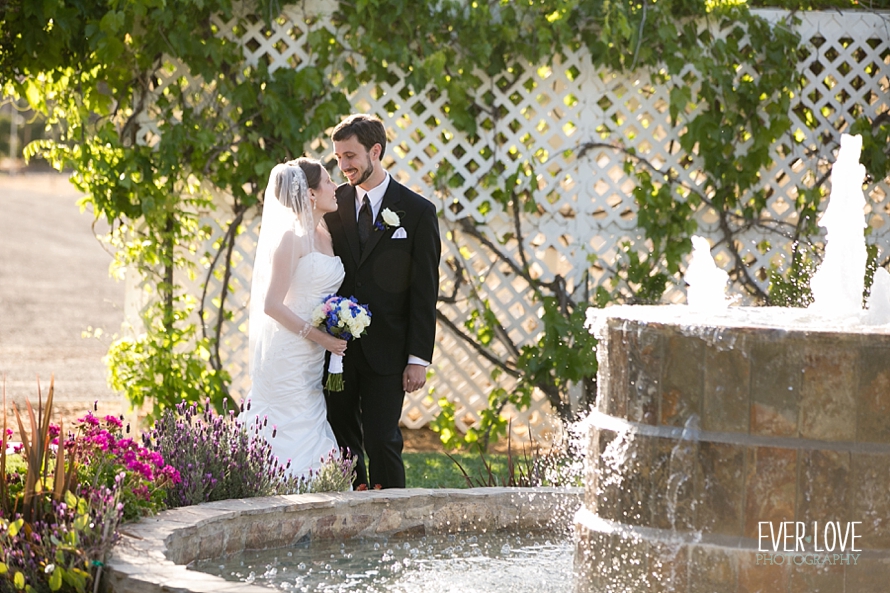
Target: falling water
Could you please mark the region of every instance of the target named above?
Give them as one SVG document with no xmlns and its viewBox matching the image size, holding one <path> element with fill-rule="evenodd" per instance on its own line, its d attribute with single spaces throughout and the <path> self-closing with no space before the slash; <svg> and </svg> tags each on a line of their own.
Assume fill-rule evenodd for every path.
<svg viewBox="0 0 890 593">
<path fill-rule="evenodd" d="M 264 586 L 274 590 L 307 593 L 381 593 L 395 591 L 406 593 L 446 593 L 452 591 L 474 591 L 480 593 L 564 593 L 571 588 L 571 540 L 564 534 L 461 533 L 422 537 L 365 538 L 341 542 L 333 540 L 319 540 L 293 547 L 243 553 L 235 557 L 199 562 L 192 568 L 233 581 Z"/>
<path fill-rule="evenodd" d="M 841 138 L 841 146 L 831 174 L 831 191 L 828 205 L 819 220 L 819 226 L 826 228 L 826 243 L 824 259 L 810 282 L 814 300 L 810 308 L 817 312 L 834 316 L 854 316 L 861 312 L 867 254 L 863 231 L 865 227 L 864 210 L 866 204 L 862 189 L 866 168 L 859 163 L 862 141 L 861 137 L 844 134 Z"/>
<path fill-rule="evenodd" d="M 809 309 L 824 317 L 845 319 L 865 325 L 882 325 L 890 323 L 890 274 L 883 268 L 876 269 L 865 311 L 862 307 L 867 254 L 863 229 L 867 226 L 864 213 L 866 202 L 862 187 L 866 171 L 864 166 L 859 162 L 862 145 L 862 136 L 843 134 L 841 138 L 841 146 L 831 172 L 831 190 L 828 204 L 819 221 L 819 225 L 826 229 L 826 243 L 824 259 L 812 279 L 811 284 L 814 300 Z"/>
<path fill-rule="evenodd" d="M 841 146 L 831 172 L 831 191 L 827 206 L 819 220 L 819 225 L 826 229 L 825 257 L 810 282 L 814 300 L 803 320 L 805 324 L 820 323 L 826 320 L 837 320 L 844 324 L 879 325 L 890 324 L 890 274 L 881 267 L 876 271 L 865 311 L 862 305 L 867 254 L 863 230 L 866 226 L 864 211 L 866 203 L 862 188 L 866 168 L 859 162 L 862 144 L 861 136 L 842 134 Z M 688 285 L 687 300 L 690 312 L 718 314 L 727 308 L 728 302 L 725 293 L 728 277 L 724 271 L 717 267 L 710 253 L 710 246 L 704 237 L 692 236 L 693 252 L 684 279 Z M 777 308 L 780 325 L 788 319 L 794 320 L 795 315 L 785 308 Z"/>
<path fill-rule="evenodd" d="M 692 236 L 693 251 L 690 263 L 685 274 L 684 279 L 688 285 L 687 294 L 687 301 L 691 311 L 704 313 L 715 312 L 725 309 L 728 305 L 725 293 L 728 280 L 728 273 L 717 267 L 710 252 L 710 245 L 705 237 L 697 236 Z"/>
<path fill-rule="evenodd" d="M 832 175 L 832 192 L 820 224 L 827 229 L 825 257 L 811 284 L 816 301 L 811 308 L 727 307 L 727 275 L 715 265 L 707 239 L 693 236 L 693 254 L 686 273 L 688 306 L 619 306 L 588 310 L 587 325 L 600 341 L 601 372 L 596 411 L 590 424 L 591 485 L 585 505 L 576 515 L 576 592 L 641 593 L 654 587 L 666 591 L 735 591 L 743 580 L 768 575 L 757 566 L 756 526 L 763 520 L 791 521 L 804 516 L 787 495 L 798 491 L 812 513 L 813 492 L 837 481 L 838 471 L 829 464 L 814 464 L 812 458 L 843 458 L 838 451 L 853 442 L 853 460 L 867 445 L 885 456 L 888 431 L 879 419 L 890 407 L 886 394 L 890 355 L 890 272 L 877 269 L 866 308 L 862 306 L 866 260 L 863 182 L 864 169 L 859 163 L 861 138 L 844 135 Z M 860 496 L 860 519 L 877 531 L 888 521 L 883 488 Z M 836 590 L 814 569 L 812 590 Z M 798 442 L 807 442 L 815 452 L 798 455 Z M 839 494 L 828 514 L 850 502 Z M 769 591 L 792 591 L 787 584 L 770 584 Z M 602 448 L 602 434 L 616 435 Z M 639 385 L 658 386 L 650 393 Z M 616 490 L 623 504 L 615 508 Z M 655 410 L 649 417 L 640 411 Z"/>
<path fill-rule="evenodd" d="M 676 444 L 672 449 L 669 462 L 669 475 L 667 485 L 667 511 L 669 522 L 673 531 L 688 528 L 688 519 L 681 520 L 678 516 L 678 511 L 681 507 L 680 499 L 685 488 L 690 487 L 691 477 L 695 475 L 695 456 L 697 436 L 699 431 L 699 417 L 693 413 L 686 422 L 682 433 Z M 694 512 L 694 500 L 687 511 Z"/>
<path fill-rule="evenodd" d="M 879 325 L 890 324 L 890 272 L 883 268 L 878 268 L 875 273 L 864 319 L 864 322 L 869 325 Z"/>
</svg>

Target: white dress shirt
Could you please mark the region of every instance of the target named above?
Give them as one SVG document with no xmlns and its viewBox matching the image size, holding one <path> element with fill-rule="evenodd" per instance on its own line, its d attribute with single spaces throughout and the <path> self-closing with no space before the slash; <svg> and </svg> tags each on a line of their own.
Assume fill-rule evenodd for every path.
<svg viewBox="0 0 890 593">
<path fill-rule="evenodd" d="M 356 220 L 358 220 L 358 214 L 362 206 L 365 195 L 367 195 L 369 199 L 372 211 L 372 220 L 376 222 L 381 209 L 383 198 L 388 188 L 391 178 L 387 171 L 385 179 L 378 185 L 370 190 L 366 190 L 356 185 Z M 410 354 L 408 360 L 408 364 L 414 364 L 428 367 L 430 362 Z"/>
<path fill-rule="evenodd" d="M 380 212 L 383 198 L 387 190 L 391 178 L 388 172 L 386 172 L 385 179 L 377 186 L 368 191 L 356 185 L 356 220 L 358 220 L 358 214 L 363 204 L 364 196 L 368 195 L 372 210 L 372 221 L 376 221 Z"/>
</svg>

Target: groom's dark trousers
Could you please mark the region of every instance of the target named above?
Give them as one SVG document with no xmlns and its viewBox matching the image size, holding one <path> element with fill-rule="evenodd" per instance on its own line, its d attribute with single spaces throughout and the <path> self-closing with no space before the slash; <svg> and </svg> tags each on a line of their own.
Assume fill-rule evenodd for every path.
<svg viewBox="0 0 890 593">
<path fill-rule="evenodd" d="M 400 217 L 398 227 L 385 224 L 379 213 L 375 228 L 363 249 L 359 244 L 354 186 L 344 185 L 337 189 L 338 210 L 324 216 L 337 254 L 342 260 L 346 274 L 338 294 L 355 297 L 360 303 L 368 305 L 373 317 L 364 337 L 349 343 L 344 360 L 344 392 L 326 392 L 328 419 L 340 445 L 358 456 L 356 486 L 406 487 L 402 455 L 403 441 L 399 423 L 405 394 L 402 379 L 409 355 L 431 362 L 435 340 L 438 269 L 441 247 L 435 207 L 427 200 L 391 178 L 380 207 L 380 213 L 387 208 Z M 367 452 L 369 467 L 363 461 Z"/>
<path fill-rule="evenodd" d="M 327 394 L 328 418 L 341 447 L 347 447 L 354 453 L 360 452 L 362 446 L 370 461 L 370 476 L 362 458 L 357 466 L 355 486 L 370 483 L 371 489 L 378 484 L 385 488 L 405 487 L 405 473 L 401 456 L 403 440 L 399 425 L 404 397 L 402 386 L 402 373 L 379 375 L 370 367 L 362 349 L 357 342 L 351 342 L 344 360 L 344 381 L 346 386 L 344 392 Z"/>
</svg>

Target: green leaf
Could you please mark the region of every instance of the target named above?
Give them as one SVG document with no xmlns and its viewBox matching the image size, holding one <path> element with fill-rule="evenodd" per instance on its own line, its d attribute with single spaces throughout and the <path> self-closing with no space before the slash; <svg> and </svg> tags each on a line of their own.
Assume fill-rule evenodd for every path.
<svg viewBox="0 0 890 593">
<path fill-rule="evenodd" d="M 50 576 L 49 582 L 49 586 L 51 591 L 57 591 L 62 588 L 63 581 L 62 577 L 63 569 L 57 565 L 53 570 Z"/>
<path fill-rule="evenodd" d="M 39 110 L 41 105 L 43 104 L 43 95 L 41 89 L 34 80 L 26 79 L 24 82 L 25 97 L 32 109 Z"/>
</svg>

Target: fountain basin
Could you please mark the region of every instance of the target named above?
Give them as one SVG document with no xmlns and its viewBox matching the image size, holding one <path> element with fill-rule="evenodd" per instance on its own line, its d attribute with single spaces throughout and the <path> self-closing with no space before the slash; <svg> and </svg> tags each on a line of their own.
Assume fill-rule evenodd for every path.
<svg viewBox="0 0 890 593">
<path fill-rule="evenodd" d="M 576 516 L 576 591 L 722 591 L 885 591 L 890 571 L 890 327 L 860 326 L 857 319 L 824 321 L 807 311 L 771 308 L 732 308 L 713 314 L 691 314 L 685 306 L 616 307 L 590 312 L 591 329 L 598 336 L 598 404 L 588 420 L 588 465 L 584 506 Z M 853 552 L 849 538 L 842 552 L 836 542 L 831 554 L 858 554 L 857 558 L 825 561 L 826 543 L 811 536 L 831 522 L 858 535 Z M 794 531 L 803 526 L 812 539 L 773 543 L 782 523 Z"/>
<path fill-rule="evenodd" d="M 236 582 L 187 569 L 186 565 L 197 560 L 217 558 L 246 551 L 283 547 L 316 538 L 345 540 L 362 536 L 423 535 L 500 530 L 539 532 L 565 527 L 581 502 L 582 489 L 526 488 L 475 488 L 471 489 L 414 489 L 285 496 L 223 501 L 166 511 L 122 528 L 122 539 L 113 549 L 103 575 L 103 590 L 109 593 L 226 592 L 261 593 L 270 589 Z"/>
</svg>

